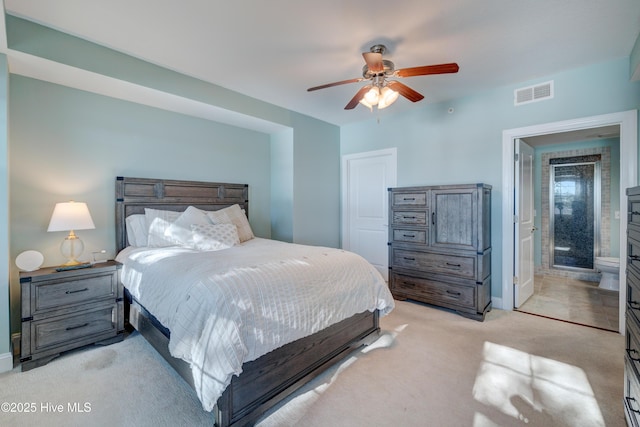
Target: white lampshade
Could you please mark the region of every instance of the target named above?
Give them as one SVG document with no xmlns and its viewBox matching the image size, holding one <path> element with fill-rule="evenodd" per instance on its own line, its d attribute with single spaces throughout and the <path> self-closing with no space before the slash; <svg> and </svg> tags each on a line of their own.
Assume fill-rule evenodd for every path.
<svg viewBox="0 0 640 427">
<path fill-rule="evenodd" d="M 95 227 L 86 203 L 70 201 L 71 202 L 57 203 L 54 209 L 47 231 L 51 232 L 60 231 L 69 231 L 69 234 L 62 243 L 60 247 L 61 252 L 68 261 L 64 266 L 75 266 L 82 263 L 76 259 L 82 254 L 84 247 L 83 241 L 75 235 L 74 230 L 94 229 Z"/>
<path fill-rule="evenodd" d="M 55 207 L 47 230 L 48 232 L 77 230 L 90 229 L 94 229 L 95 227 L 86 203 L 70 201 L 71 202 L 57 203 Z"/>
</svg>

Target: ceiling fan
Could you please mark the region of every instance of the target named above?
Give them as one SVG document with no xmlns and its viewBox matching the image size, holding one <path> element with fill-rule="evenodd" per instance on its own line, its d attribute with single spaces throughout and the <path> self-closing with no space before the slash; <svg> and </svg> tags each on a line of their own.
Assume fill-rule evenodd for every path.
<svg viewBox="0 0 640 427">
<path fill-rule="evenodd" d="M 362 54 L 366 63 L 363 67 L 362 78 L 357 78 L 330 83 L 310 88 L 306 91 L 313 91 L 330 87 L 369 80 L 370 83 L 361 88 L 345 107 L 346 111 L 354 108 L 360 103 L 372 109 L 375 104 L 379 110 L 393 104 L 400 94 L 412 102 L 423 100 L 424 96 L 400 82 L 395 80 L 388 80 L 392 78 L 400 78 L 435 74 L 456 73 L 459 69 L 458 64 L 452 63 L 405 68 L 396 70 L 393 62 L 381 58 L 386 50 L 386 46 L 378 44 L 371 47 L 369 51 Z"/>
</svg>

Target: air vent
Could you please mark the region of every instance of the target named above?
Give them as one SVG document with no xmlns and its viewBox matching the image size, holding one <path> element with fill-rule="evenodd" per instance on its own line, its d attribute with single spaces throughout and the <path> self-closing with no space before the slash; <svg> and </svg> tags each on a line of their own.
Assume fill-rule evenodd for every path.
<svg viewBox="0 0 640 427">
<path fill-rule="evenodd" d="M 551 81 L 540 84 L 514 90 L 514 104 L 516 106 L 553 98 L 554 95 L 553 90 L 553 81 Z"/>
</svg>

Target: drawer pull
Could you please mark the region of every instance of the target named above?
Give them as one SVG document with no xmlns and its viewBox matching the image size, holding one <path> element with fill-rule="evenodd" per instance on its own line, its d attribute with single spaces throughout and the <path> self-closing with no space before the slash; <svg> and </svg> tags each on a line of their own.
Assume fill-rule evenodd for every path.
<svg viewBox="0 0 640 427">
<path fill-rule="evenodd" d="M 415 197 L 410 198 L 406 197 L 402 199 L 405 201 L 414 201 L 416 200 Z"/>
<path fill-rule="evenodd" d="M 632 215 L 640 215 L 640 212 L 638 211 L 633 211 L 629 213 Z"/>
<path fill-rule="evenodd" d="M 635 261 L 636 261 L 640 260 L 640 256 L 634 255 L 630 255 L 629 257 L 632 262 Z"/>
<path fill-rule="evenodd" d="M 404 260 L 411 261 L 415 261 L 416 259 L 412 257 L 403 257 Z"/>
<path fill-rule="evenodd" d="M 639 303 L 636 301 L 631 301 L 627 303 L 629 304 L 629 305 L 632 309 L 636 310 L 640 309 L 640 303 Z"/>
<path fill-rule="evenodd" d="M 416 219 L 416 216 L 403 216 L 403 219 L 412 219 L 410 220 Z"/>
<path fill-rule="evenodd" d="M 626 349 L 629 359 L 635 362 L 640 362 L 640 358 L 636 357 L 633 357 L 632 354 L 636 354 L 638 353 L 637 350 L 633 349 Z"/>
<path fill-rule="evenodd" d="M 90 290 L 87 288 L 83 288 L 85 289 L 81 289 L 72 291 L 67 291 L 64 293 L 68 294 L 72 294 L 86 291 Z"/>
<path fill-rule="evenodd" d="M 66 330 L 68 331 L 78 329 L 85 327 L 89 325 L 89 323 L 83 323 L 85 324 L 75 326 L 67 327 Z"/>
<path fill-rule="evenodd" d="M 459 264 L 455 264 L 447 262 L 446 265 L 450 267 L 459 268 L 462 266 Z"/>
<path fill-rule="evenodd" d="M 460 292 L 450 291 L 452 290 L 447 290 L 446 293 L 452 295 L 456 296 L 460 296 L 461 294 Z"/>
<path fill-rule="evenodd" d="M 403 237 L 408 238 L 414 238 L 416 237 L 415 234 L 403 234 Z"/>
<path fill-rule="evenodd" d="M 436 223 L 435 214 L 436 216 L 435 212 L 432 212 L 432 224 L 435 225 Z"/>
<path fill-rule="evenodd" d="M 625 397 L 626 400 L 629 408 L 632 412 L 640 414 L 640 410 L 636 409 L 634 409 L 632 405 L 632 401 L 636 403 L 636 399 L 631 397 Z"/>
</svg>

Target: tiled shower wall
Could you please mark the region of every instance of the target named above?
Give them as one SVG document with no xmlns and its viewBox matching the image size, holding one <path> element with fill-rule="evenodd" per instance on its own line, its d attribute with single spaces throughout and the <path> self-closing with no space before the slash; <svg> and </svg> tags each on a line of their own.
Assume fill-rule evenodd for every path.
<svg viewBox="0 0 640 427">
<path fill-rule="evenodd" d="M 550 267 L 550 248 L 549 244 L 550 218 L 550 159 L 601 154 L 601 215 L 600 238 L 600 256 L 610 256 L 611 246 L 610 205 L 610 147 L 598 147 L 596 148 L 582 149 L 558 152 L 542 153 L 541 211 L 541 238 L 542 254 L 541 265 L 536 267 L 536 274 L 566 277 L 582 280 L 599 281 L 601 276 L 595 272 L 583 272 L 560 269 Z"/>
</svg>

